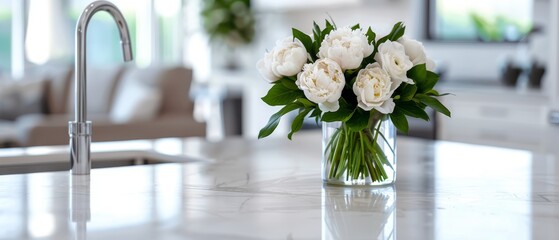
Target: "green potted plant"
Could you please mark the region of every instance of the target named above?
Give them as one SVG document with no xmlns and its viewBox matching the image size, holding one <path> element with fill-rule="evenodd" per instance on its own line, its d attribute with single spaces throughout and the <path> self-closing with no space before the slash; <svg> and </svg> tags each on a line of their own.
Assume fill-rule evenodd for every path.
<svg viewBox="0 0 559 240">
<path fill-rule="evenodd" d="M 255 20 L 251 8 L 250 0 L 205 0 L 203 3 L 202 17 L 204 30 L 208 33 L 211 41 L 223 45 L 227 48 L 227 68 L 236 68 L 236 62 L 234 51 L 237 48 L 244 45 L 250 44 L 254 38 L 254 28 Z"/>
</svg>

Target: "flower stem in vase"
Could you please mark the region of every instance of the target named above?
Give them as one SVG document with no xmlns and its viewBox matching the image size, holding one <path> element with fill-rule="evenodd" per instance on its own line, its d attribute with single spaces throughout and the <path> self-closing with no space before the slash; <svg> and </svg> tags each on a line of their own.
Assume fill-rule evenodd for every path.
<svg viewBox="0 0 559 240">
<path fill-rule="evenodd" d="M 389 184 L 393 181 L 394 175 L 394 144 L 393 136 L 389 139 L 384 135 L 388 133 L 392 135 L 389 121 L 385 121 L 378 119 L 369 123 L 369 127 L 355 132 L 343 123 L 338 123 L 339 127 L 337 127 L 328 141 L 325 148 L 325 159 L 327 167 L 324 180 L 329 183 L 336 184 L 379 185 Z M 385 151 L 389 151 L 388 157 Z M 394 131 L 392 126 L 392 132 Z"/>
</svg>

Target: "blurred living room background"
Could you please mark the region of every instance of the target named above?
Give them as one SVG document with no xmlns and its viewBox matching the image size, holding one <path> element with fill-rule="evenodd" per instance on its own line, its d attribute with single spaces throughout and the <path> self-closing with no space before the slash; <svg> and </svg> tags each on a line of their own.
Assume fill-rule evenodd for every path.
<svg viewBox="0 0 559 240">
<path fill-rule="evenodd" d="M 557 92 L 555 65 L 557 57 L 557 18 L 551 9 L 556 0 L 476 0 L 466 1 L 444 0 L 278 0 L 112 0 L 126 17 L 131 32 L 134 57 L 133 63 L 123 63 L 121 55 L 118 32 L 110 15 L 103 13 L 95 15 L 89 26 L 87 41 L 88 81 L 88 118 L 94 122 L 93 141 L 100 141 L 197 136 L 215 140 L 230 136 L 256 137 L 270 115 L 278 110 L 266 106 L 260 99 L 270 87 L 260 76 L 255 67 L 256 61 L 280 39 L 291 34 L 292 26 L 310 33 L 313 20 L 322 25 L 325 19 L 332 18 L 338 27 L 357 23 L 377 29 L 377 35 L 387 33 L 395 22 L 402 21 L 406 24 L 406 34 L 423 42 L 430 56 L 437 64 L 436 70 L 441 76 L 441 91 L 455 93 L 444 98 L 453 113 L 452 120 L 431 114 L 432 122 L 424 123 L 410 119 L 412 137 L 447 140 L 536 150 L 550 138 Z M 67 144 L 67 122 L 73 117 L 73 73 L 75 24 L 81 12 L 91 0 L 0 0 L 0 146 L 8 147 Z M 284 120 L 274 135 L 283 138 L 289 126 Z M 309 129 L 318 128 L 311 120 L 304 127 Z"/>
</svg>

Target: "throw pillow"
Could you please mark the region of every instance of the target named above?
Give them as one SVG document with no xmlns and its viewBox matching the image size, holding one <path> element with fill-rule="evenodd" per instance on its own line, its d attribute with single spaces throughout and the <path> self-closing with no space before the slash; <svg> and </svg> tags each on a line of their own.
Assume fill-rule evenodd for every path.
<svg viewBox="0 0 559 240">
<path fill-rule="evenodd" d="M 30 81 L 20 80 L 22 81 L 8 81 L 0 83 L 0 119 L 9 120 L 14 120 L 18 117 L 25 114 L 40 113 L 44 113 L 46 112 L 44 101 L 45 82 L 36 80 Z"/>
<path fill-rule="evenodd" d="M 127 72 L 119 85 L 115 96 L 114 103 L 110 112 L 110 117 L 112 121 L 121 123 L 126 122 L 152 120 L 157 114 L 161 104 L 162 95 L 157 83 L 151 83 L 141 78 L 147 76 L 142 74 L 143 70 L 132 70 Z"/>
</svg>

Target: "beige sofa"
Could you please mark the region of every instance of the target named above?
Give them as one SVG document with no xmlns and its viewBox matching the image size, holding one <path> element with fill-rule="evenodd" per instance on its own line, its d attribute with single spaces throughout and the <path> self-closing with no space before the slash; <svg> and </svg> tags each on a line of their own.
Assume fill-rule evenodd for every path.
<svg viewBox="0 0 559 240">
<path fill-rule="evenodd" d="M 88 68 L 87 96 L 88 120 L 93 122 L 92 141 L 105 141 L 175 137 L 205 136 L 206 130 L 206 125 L 195 120 L 193 116 L 193 103 L 188 96 L 192 77 L 192 70 L 182 67 L 152 67 L 145 69 L 140 69 L 133 67 L 118 66 L 118 67 L 96 69 Z M 22 146 L 60 145 L 68 143 L 68 121 L 73 119 L 73 101 L 74 93 L 72 68 L 68 66 L 66 70 L 59 68 L 37 74 L 44 78 L 43 105 L 42 113 L 27 113 L 20 116 L 11 122 L 16 130 L 16 139 L 11 139 L 11 145 Z M 3 121 L 4 128 L 7 121 Z"/>
</svg>

